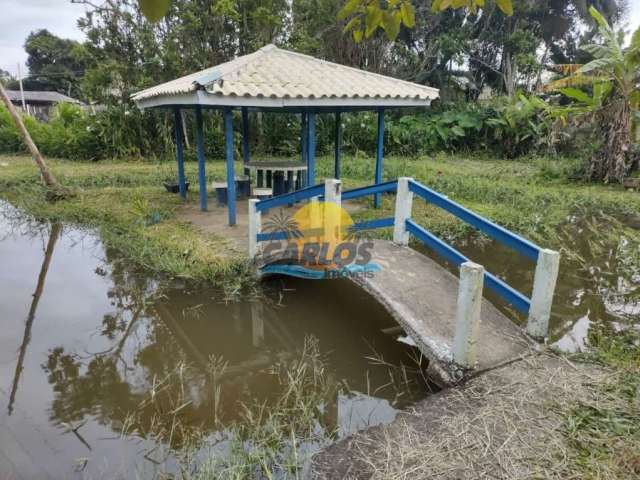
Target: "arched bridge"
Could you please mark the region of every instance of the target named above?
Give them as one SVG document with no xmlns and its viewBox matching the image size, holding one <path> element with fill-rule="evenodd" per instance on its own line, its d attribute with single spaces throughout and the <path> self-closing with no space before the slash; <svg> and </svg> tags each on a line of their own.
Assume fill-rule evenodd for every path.
<svg viewBox="0 0 640 480">
<path fill-rule="evenodd" d="M 325 183 L 261 201 L 254 199 L 249 200 L 249 253 L 264 273 L 292 273 L 288 266 L 270 264 L 263 254 L 264 242 L 287 239 L 290 233 L 282 231 L 262 232 L 261 215 L 267 210 L 306 200 L 332 202 L 340 205 L 347 200 L 396 192 L 395 216 L 354 224 L 355 231 L 393 227 L 393 241 L 375 240 L 371 249 L 372 263 L 380 267 L 373 275 L 353 275 L 349 277 L 374 296 L 390 312 L 429 360 L 429 369 L 444 383 L 455 383 L 468 372 L 489 369 L 521 357 L 537 345 L 534 341 L 547 335 L 552 299 L 558 272 L 559 253 L 542 248 L 477 214 L 411 178 L 401 179 L 342 192 L 340 180 L 328 179 Z M 412 218 L 412 205 L 415 198 L 428 202 L 454 215 L 489 236 L 536 263 L 533 290 L 530 297 L 516 290 L 416 223 Z M 491 290 L 514 308 L 528 316 L 526 329 L 520 328 L 483 296 L 483 287 Z M 458 278 L 430 258 L 409 247 L 410 236 L 414 238 L 460 268 Z"/>
</svg>

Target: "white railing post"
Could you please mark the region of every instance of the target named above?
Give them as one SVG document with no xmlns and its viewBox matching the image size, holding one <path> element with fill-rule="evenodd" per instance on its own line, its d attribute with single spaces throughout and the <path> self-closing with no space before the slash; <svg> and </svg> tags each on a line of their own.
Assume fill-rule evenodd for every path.
<svg viewBox="0 0 640 480">
<path fill-rule="evenodd" d="M 560 256 L 559 252 L 546 249 L 541 249 L 537 261 L 535 273 L 529 313 L 527 324 L 527 332 L 530 336 L 540 339 L 545 338 L 548 334 L 548 329 L 553 297 L 559 270 L 559 266 Z"/>
<path fill-rule="evenodd" d="M 339 212 L 336 216 L 335 211 L 331 214 L 331 210 L 325 209 L 323 210 L 324 236 L 324 241 L 332 244 L 341 238 L 341 216 Z M 341 208 L 341 181 L 336 179 L 325 179 L 324 199 L 325 205 L 328 203 L 332 203 Z"/>
<path fill-rule="evenodd" d="M 259 199 L 249 199 L 248 208 L 249 236 L 249 257 L 253 260 L 258 254 L 260 250 L 258 239 L 258 234 L 261 233 L 261 212 L 256 209 Z"/>
<path fill-rule="evenodd" d="M 331 202 L 341 206 L 341 181 L 336 179 L 325 179 L 325 189 L 324 196 L 325 202 Z"/>
<path fill-rule="evenodd" d="M 409 189 L 409 182 L 413 178 L 405 177 L 399 177 L 397 183 L 397 189 L 395 209 L 394 227 L 393 236 L 393 242 L 399 245 L 407 246 L 409 242 L 409 234 L 406 228 L 406 220 L 411 218 L 413 198 L 413 193 Z"/>
<path fill-rule="evenodd" d="M 453 349 L 453 358 L 455 363 L 464 368 L 473 368 L 476 361 L 476 344 L 478 340 L 480 321 L 484 275 L 484 267 L 472 262 L 464 262 L 460 268 L 459 290 L 458 292 L 455 335 Z"/>
</svg>

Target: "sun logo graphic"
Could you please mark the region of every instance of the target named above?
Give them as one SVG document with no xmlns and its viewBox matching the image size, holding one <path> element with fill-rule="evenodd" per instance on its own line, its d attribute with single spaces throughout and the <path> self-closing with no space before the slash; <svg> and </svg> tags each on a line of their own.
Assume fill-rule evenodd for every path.
<svg viewBox="0 0 640 480">
<path fill-rule="evenodd" d="M 373 242 L 362 235 L 358 231 L 349 213 L 336 203 L 313 200 L 300 208 L 292 215 L 287 215 L 282 209 L 264 223 L 265 232 L 284 234 L 285 239 L 268 242 L 263 249 L 262 262 L 267 265 L 261 269 L 265 273 L 276 273 L 305 278 L 336 278 L 370 276 L 380 269 L 379 265 L 372 262 L 372 254 Z"/>
</svg>

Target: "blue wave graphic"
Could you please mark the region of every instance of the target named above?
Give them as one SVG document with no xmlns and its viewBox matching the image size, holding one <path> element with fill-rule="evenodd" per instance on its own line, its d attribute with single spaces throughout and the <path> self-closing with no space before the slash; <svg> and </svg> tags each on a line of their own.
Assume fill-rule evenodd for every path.
<svg viewBox="0 0 640 480">
<path fill-rule="evenodd" d="M 339 278 L 350 274 L 371 273 L 380 271 L 381 267 L 375 263 L 369 263 L 364 265 L 349 265 L 339 269 L 319 270 L 311 269 L 300 265 L 292 264 L 275 264 L 262 267 L 262 272 L 266 274 L 281 274 L 299 278 L 319 280 L 329 278 Z"/>
</svg>

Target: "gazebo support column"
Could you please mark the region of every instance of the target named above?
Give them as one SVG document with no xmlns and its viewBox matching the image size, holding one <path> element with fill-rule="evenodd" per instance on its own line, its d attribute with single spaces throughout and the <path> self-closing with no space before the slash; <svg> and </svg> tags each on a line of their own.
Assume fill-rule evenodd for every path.
<svg viewBox="0 0 640 480">
<path fill-rule="evenodd" d="M 307 146 L 308 148 L 307 140 L 308 136 L 307 121 L 307 112 L 302 112 L 301 115 L 301 162 L 306 163 L 308 158 L 307 155 Z M 306 177 L 305 181 L 309 180 Z"/>
<path fill-rule="evenodd" d="M 236 200 L 235 183 L 234 160 L 233 127 L 233 113 L 231 108 L 224 108 L 224 119 L 226 150 L 226 167 L 227 189 L 227 195 L 228 217 L 229 225 L 232 226 L 236 224 Z"/>
<path fill-rule="evenodd" d="M 176 149 L 176 154 L 178 177 L 178 182 L 180 195 L 184 200 L 186 197 L 186 184 L 184 168 L 183 136 L 183 125 L 181 112 L 179 108 L 175 108 L 174 111 L 175 135 Z"/>
<path fill-rule="evenodd" d="M 242 148 L 244 168 L 244 172 L 245 176 L 250 174 L 250 169 L 246 166 L 250 159 L 249 136 L 249 121 L 248 108 L 243 106 L 241 110 L 242 114 Z"/>
<path fill-rule="evenodd" d="M 196 145 L 198 164 L 199 188 L 200 205 L 201 211 L 207 211 L 208 201 L 206 180 L 205 161 L 204 144 L 203 125 L 202 108 L 198 105 L 195 110 L 196 124 L 196 135 L 197 145 Z"/>
<path fill-rule="evenodd" d="M 341 176 L 341 158 L 342 136 L 341 113 L 339 110 L 335 115 L 335 133 L 334 131 L 335 138 L 334 142 L 335 146 L 335 155 L 334 178 L 339 180 Z"/>
<path fill-rule="evenodd" d="M 384 109 L 380 108 L 378 111 L 377 138 L 376 164 L 375 167 L 375 184 L 382 183 L 383 169 L 384 140 L 384 130 L 385 126 L 384 121 Z M 374 195 L 374 207 L 377 208 L 380 206 L 380 193 Z"/>
<path fill-rule="evenodd" d="M 314 112 L 310 112 L 309 111 L 307 121 L 307 185 L 311 186 L 315 185 L 315 176 L 316 160 L 315 156 L 316 152 L 316 117 Z"/>
</svg>

